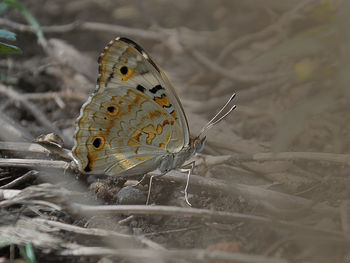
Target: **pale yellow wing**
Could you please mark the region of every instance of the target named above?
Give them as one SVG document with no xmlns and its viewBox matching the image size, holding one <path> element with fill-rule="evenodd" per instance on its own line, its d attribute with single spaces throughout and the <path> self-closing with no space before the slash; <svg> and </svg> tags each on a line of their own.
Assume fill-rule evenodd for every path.
<svg viewBox="0 0 350 263">
<path fill-rule="evenodd" d="M 160 68 L 140 46 L 131 40 L 126 38 L 116 38 L 107 45 L 104 50 L 99 59 L 99 77 L 97 90 L 100 91 L 107 87 L 113 87 L 118 88 L 122 85 L 126 85 L 137 89 L 153 100 L 173 116 L 175 120 L 182 128 L 182 134 L 183 142 L 178 142 L 179 145 L 187 145 L 189 142 L 189 129 L 187 120 L 181 103 L 175 91 L 164 72 Z"/>
<path fill-rule="evenodd" d="M 146 173 L 157 168 L 163 155 L 169 152 L 178 152 L 187 144 L 189 139 L 187 122 L 181 106 L 177 98 L 160 73 L 159 69 L 139 47 L 131 44 L 125 40 L 116 40 L 108 44 L 99 60 L 100 66 L 100 75 L 97 90 L 82 107 L 80 114 L 77 120 L 77 129 L 75 135 L 75 145 L 72 152 L 80 170 L 96 174 L 103 173 L 111 175 L 129 175 Z"/>
</svg>

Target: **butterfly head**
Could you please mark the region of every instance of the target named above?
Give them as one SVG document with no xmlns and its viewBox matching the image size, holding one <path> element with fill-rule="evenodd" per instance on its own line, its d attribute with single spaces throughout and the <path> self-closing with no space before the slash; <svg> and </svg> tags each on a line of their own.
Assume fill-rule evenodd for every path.
<svg viewBox="0 0 350 263">
<path fill-rule="evenodd" d="M 193 148 L 193 152 L 196 153 L 201 152 L 203 149 L 205 144 L 206 138 L 206 136 L 202 137 L 199 136 L 195 137 L 190 138 L 190 145 L 192 150 Z"/>
</svg>

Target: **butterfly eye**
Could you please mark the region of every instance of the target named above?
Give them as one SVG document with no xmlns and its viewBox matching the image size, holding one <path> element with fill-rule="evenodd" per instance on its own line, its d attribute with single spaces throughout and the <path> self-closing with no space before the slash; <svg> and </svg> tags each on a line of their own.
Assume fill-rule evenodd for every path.
<svg viewBox="0 0 350 263">
<path fill-rule="evenodd" d="M 128 72 L 128 67 L 124 66 L 120 68 L 120 73 L 124 75 L 126 75 Z"/>
<path fill-rule="evenodd" d="M 92 144 L 95 149 L 98 150 L 102 149 L 104 146 L 105 142 L 104 138 L 99 136 L 100 137 L 95 137 L 93 140 Z"/>
</svg>

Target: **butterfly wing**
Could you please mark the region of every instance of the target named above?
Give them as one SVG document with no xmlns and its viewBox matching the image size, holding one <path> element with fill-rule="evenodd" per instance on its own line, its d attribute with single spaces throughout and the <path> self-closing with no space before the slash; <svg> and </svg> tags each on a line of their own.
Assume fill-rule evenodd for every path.
<svg viewBox="0 0 350 263">
<path fill-rule="evenodd" d="M 100 75 L 98 81 L 98 91 L 106 87 L 113 86 L 117 88 L 121 85 L 129 85 L 145 94 L 152 99 L 174 117 L 175 121 L 183 128 L 182 137 L 186 146 L 189 142 L 189 131 L 187 119 L 185 115 L 183 107 L 173 87 L 169 81 L 166 75 L 145 51 L 137 44 L 131 40 L 126 38 L 116 38 L 107 45 L 99 59 L 99 71 Z"/>
<path fill-rule="evenodd" d="M 165 75 L 143 50 L 135 43 L 126 39 L 116 39 L 108 44 L 99 60 L 100 68 L 100 75 L 96 91 L 83 106 L 77 121 L 77 129 L 75 135 L 75 145 L 72 152 L 80 170 L 97 174 L 102 173 L 110 175 L 131 175 L 149 172 L 159 167 L 162 156 L 169 152 L 179 152 L 189 141 L 189 132 L 186 118 L 181 105 L 173 89 L 170 85 Z"/>
</svg>

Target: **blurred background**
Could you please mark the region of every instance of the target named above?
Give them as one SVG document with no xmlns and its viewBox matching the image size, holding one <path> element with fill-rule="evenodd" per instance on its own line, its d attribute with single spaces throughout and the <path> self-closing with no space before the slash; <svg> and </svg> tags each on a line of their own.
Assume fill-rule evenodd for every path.
<svg viewBox="0 0 350 263">
<path fill-rule="evenodd" d="M 276 257 L 291 262 L 349 262 L 349 220 L 348 201 L 350 197 L 347 154 L 350 148 L 350 106 L 349 102 L 350 60 L 350 2 L 339 0 L 260 1 L 254 0 L 237 1 L 233 0 L 183 0 L 173 1 L 155 0 L 141 1 L 93 0 L 57 1 L 34 0 L 18 1 L 21 7 L 10 1 L 0 7 L 0 27 L 16 34 L 16 40 L 1 39 L 5 42 L 21 49 L 21 54 L 0 56 L 0 104 L 1 114 L 16 122 L 30 139 L 55 129 L 63 139 L 67 148 L 71 148 L 76 119 L 81 106 L 95 88 L 98 71 L 97 59 L 106 44 L 117 36 L 128 37 L 141 45 L 167 74 L 182 102 L 189 120 L 190 131 L 195 135 L 235 91 L 237 109 L 222 122 L 210 130 L 203 158 L 243 154 L 295 152 L 290 158 L 271 157 L 267 162 L 243 162 L 239 158 L 221 163 L 199 165 L 195 173 L 204 177 L 222 180 L 228 184 L 241 184 L 258 187 L 302 199 L 306 206 L 272 208 L 265 204 L 257 203 L 257 195 L 239 192 L 229 196 L 225 193 L 214 193 L 193 189 L 193 203 L 195 207 L 260 215 L 310 227 L 318 227 L 328 233 L 300 232 L 272 226 L 265 228 L 258 225 L 242 223 L 231 228 L 209 230 L 204 226 L 198 230 L 190 230 L 184 235 L 165 235 L 154 239 L 170 248 L 205 248 L 226 242 L 235 246 L 235 251 Z M 34 113 L 24 109 L 16 101 L 17 95 L 37 106 L 51 124 L 45 126 Z M 24 136 L 14 137 L 3 127 L 1 141 L 19 141 Z M 166 203 L 179 205 L 174 199 L 182 195 L 180 186 Z M 152 231 L 165 231 L 166 225 L 152 222 Z M 327 206 L 325 210 L 312 210 L 318 204 Z M 265 191 L 263 201 L 271 201 Z M 186 227 L 199 223 L 186 221 Z M 176 221 L 173 225 L 179 226 L 184 223 Z M 12 96 L 10 90 L 15 90 L 18 94 Z M 327 152 L 330 155 L 314 155 Z"/>
</svg>

